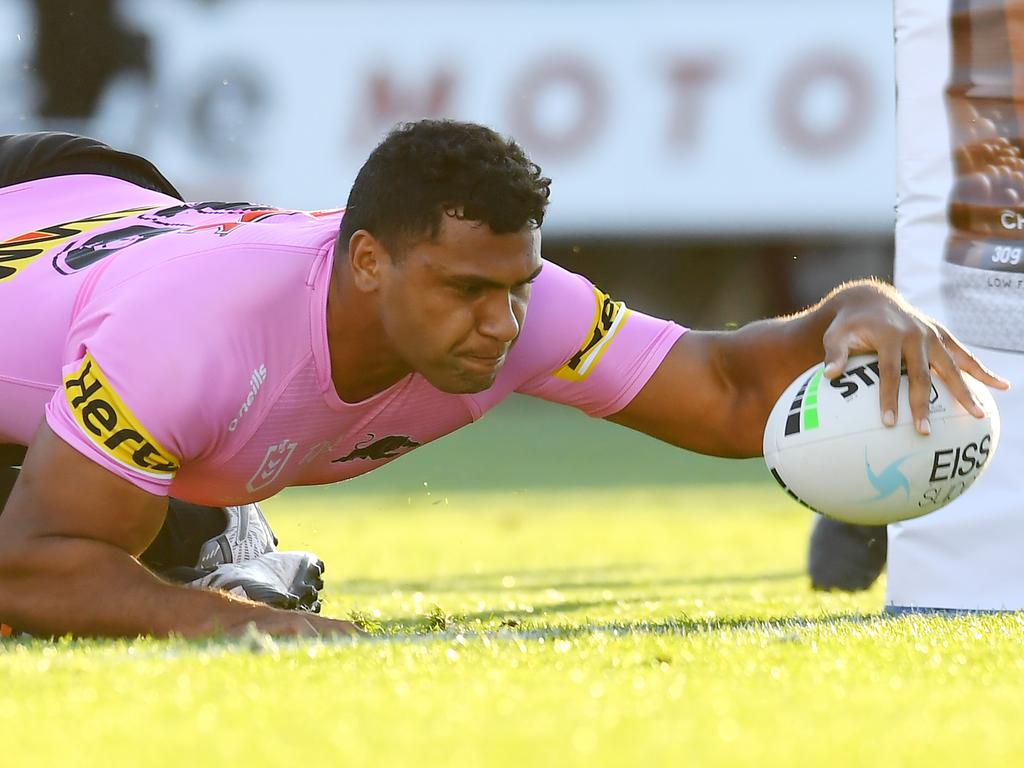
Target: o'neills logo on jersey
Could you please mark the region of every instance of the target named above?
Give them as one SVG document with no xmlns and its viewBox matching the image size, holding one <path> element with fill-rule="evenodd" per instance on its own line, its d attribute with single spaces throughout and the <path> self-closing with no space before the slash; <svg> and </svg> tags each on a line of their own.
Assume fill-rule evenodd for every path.
<svg viewBox="0 0 1024 768">
<path fill-rule="evenodd" d="M 596 309 L 591 333 L 584 344 L 569 360 L 563 367 L 554 373 L 557 378 L 573 381 L 582 381 L 590 375 L 629 315 L 629 311 L 622 302 L 614 301 L 609 296 L 595 287 L 594 291 L 596 303 Z"/>
<path fill-rule="evenodd" d="M 127 406 L 114 391 L 96 361 L 88 352 L 78 369 L 64 378 L 67 399 L 74 417 L 86 435 L 100 450 L 116 461 L 136 471 L 157 478 L 171 478 L 180 467 L 180 463 L 145 430 Z"/>
<path fill-rule="evenodd" d="M 228 426 L 229 432 L 234 432 L 237 428 L 241 420 L 251 407 L 263 384 L 266 380 L 268 374 L 266 364 L 262 364 L 252 372 L 250 379 L 250 389 L 245 400 L 242 404 L 236 417 L 232 419 Z"/>
</svg>

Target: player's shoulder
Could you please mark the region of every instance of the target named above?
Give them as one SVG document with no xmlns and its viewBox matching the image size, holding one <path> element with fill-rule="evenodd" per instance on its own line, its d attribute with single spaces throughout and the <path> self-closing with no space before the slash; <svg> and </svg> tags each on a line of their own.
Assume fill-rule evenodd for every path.
<svg viewBox="0 0 1024 768">
<path fill-rule="evenodd" d="M 626 311 L 623 303 L 615 301 L 583 276 L 572 272 L 552 262 L 545 260 L 540 274 L 534 284 L 521 334 L 513 353 L 533 370 L 539 365 L 556 367 L 571 363 L 574 358 L 582 358 L 597 345 L 606 345 L 614 334 Z"/>
<path fill-rule="evenodd" d="M 323 276 L 333 254 L 329 243 L 283 252 L 241 241 L 208 252 L 190 251 L 159 259 L 142 270 L 120 264 L 134 259 L 120 259 L 104 271 L 75 314 L 69 336 L 66 358 L 73 360 L 82 348 L 89 349 L 114 389 L 146 418 L 173 426 L 194 424 L 197 431 L 209 430 L 212 425 L 229 425 L 239 412 L 239 404 L 253 388 L 272 390 L 286 383 L 287 377 L 312 359 L 325 284 Z"/>
<path fill-rule="evenodd" d="M 275 324 L 296 313 L 292 305 L 305 303 L 314 287 L 314 275 L 333 247 L 339 219 L 239 203 L 186 203 L 141 214 L 128 229 L 105 231 L 101 242 L 78 244 L 77 251 L 90 246 L 115 254 L 88 292 L 95 302 L 134 307 L 136 311 L 168 312 L 183 323 L 198 323 L 216 335 L 215 317 L 228 327 L 246 324 L 254 328 L 263 327 L 258 318 L 274 318 Z"/>
<path fill-rule="evenodd" d="M 683 330 L 674 323 L 628 309 L 625 304 L 593 285 L 588 279 L 551 264 L 545 264 L 530 301 L 522 332 L 516 346 L 510 354 L 502 384 L 505 388 L 578 407 L 591 415 L 603 416 L 621 409 L 647 381 Z"/>
<path fill-rule="evenodd" d="M 533 284 L 527 320 L 532 312 L 535 324 L 546 322 L 566 313 L 577 314 L 582 307 L 591 308 L 600 297 L 605 295 L 585 276 L 571 271 L 544 258 L 541 271 Z"/>
</svg>

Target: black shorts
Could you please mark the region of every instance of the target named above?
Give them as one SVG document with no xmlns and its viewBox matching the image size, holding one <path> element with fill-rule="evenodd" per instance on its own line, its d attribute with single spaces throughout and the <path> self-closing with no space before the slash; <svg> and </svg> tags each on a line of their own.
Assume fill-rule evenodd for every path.
<svg viewBox="0 0 1024 768">
<path fill-rule="evenodd" d="M 182 196 L 153 164 L 140 156 L 116 150 L 95 139 L 67 133 L 53 132 L 0 135 L 0 187 L 8 186 L 38 179 L 77 174 L 94 174 L 119 178 L 145 188 L 183 200 Z"/>
<path fill-rule="evenodd" d="M 6 467 L 15 466 L 19 466 L 22 462 L 26 453 L 26 449 L 22 446 L 10 444 L 0 444 L 0 470 Z M 3 505 L 3 500 L 0 496 L 0 509 Z"/>
</svg>

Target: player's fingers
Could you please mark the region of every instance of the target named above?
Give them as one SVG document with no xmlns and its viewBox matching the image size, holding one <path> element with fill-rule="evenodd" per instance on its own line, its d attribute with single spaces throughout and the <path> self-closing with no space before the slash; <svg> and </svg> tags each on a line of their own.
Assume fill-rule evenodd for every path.
<svg viewBox="0 0 1024 768">
<path fill-rule="evenodd" d="M 303 617 L 298 626 L 297 636 L 302 637 L 318 637 L 322 634 L 319 628 L 311 621 L 307 618 Z"/>
<path fill-rule="evenodd" d="M 366 636 L 368 633 L 362 630 L 352 622 L 304 614 L 308 620 L 315 622 L 323 635 L 328 636 Z"/>
<path fill-rule="evenodd" d="M 992 371 L 981 363 L 973 354 L 964 347 L 954 335 L 939 325 L 938 331 L 942 341 L 952 359 L 958 368 L 966 372 L 979 381 L 985 384 L 1003 390 L 1010 389 L 1010 382 Z"/>
<path fill-rule="evenodd" d="M 232 634 L 244 636 L 253 632 L 269 634 L 278 637 L 317 637 L 321 634 L 316 625 L 308 619 L 308 614 L 300 614 L 278 611 L 273 611 L 268 615 L 261 616 L 259 620 L 250 622 L 237 628 Z"/>
<path fill-rule="evenodd" d="M 847 364 L 849 353 L 849 339 L 846 333 L 831 327 L 823 335 L 823 344 L 825 355 L 825 364 L 824 375 L 830 379 L 834 379 L 843 373 Z"/>
<path fill-rule="evenodd" d="M 931 386 L 931 381 L 925 335 L 923 331 L 909 332 L 904 338 L 903 355 L 907 372 L 910 407 L 916 430 L 920 435 L 929 435 L 931 430 L 928 414 Z"/>
<path fill-rule="evenodd" d="M 321 636 L 320 628 L 310 619 L 308 614 L 302 613 L 290 613 L 285 617 L 281 617 L 270 630 L 271 634 L 278 636 L 286 636 L 302 638 L 313 638 Z"/>
<path fill-rule="evenodd" d="M 879 398 L 882 422 L 887 426 L 895 425 L 898 415 L 898 396 L 901 377 L 901 353 L 897 350 L 888 347 L 878 352 L 879 368 Z"/>
<path fill-rule="evenodd" d="M 985 415 L 984 410 L 971 391 L 960 368 L 953 359 L 949 351 L 937 337 L 931 347 L 929 355 L 931 367 L 942 380 L 953 395 L 967 411 L 976 417 L 982 419 Z"/>
</svg>

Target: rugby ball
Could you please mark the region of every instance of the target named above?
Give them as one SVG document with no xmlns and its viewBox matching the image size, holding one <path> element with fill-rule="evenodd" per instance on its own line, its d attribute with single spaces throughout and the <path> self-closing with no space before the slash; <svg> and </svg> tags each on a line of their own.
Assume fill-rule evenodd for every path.
<svg viewBox="0 0 1024 768">
<path fill-rule="evenodd" d="M 980 476 L 992 458 L 999 439 L 999 416 L 993 397 L 985 386 L 967 376 L 968 384 L 985 411 L 985 418 L 978 419 L 966 411 L 938 378 L 933 375 L 929 409 L 930 435 L 922 436 L 915 431 L 908 398 L 908 381 L 905 373 L 900 379 L 897 424 L 886 428 L 880 417 L 878 361 L 874 356 L 851 357 L 843 374 L 830 382 L 821 363 L 803 373 L 785 390 L 770 414 L 764 434 L 764 458 L 774 479 L 790 496 L 811 509 L 832 518 L 856 524 L 886 524 L 927 514 L 957 498 Z"/>
</svg>

